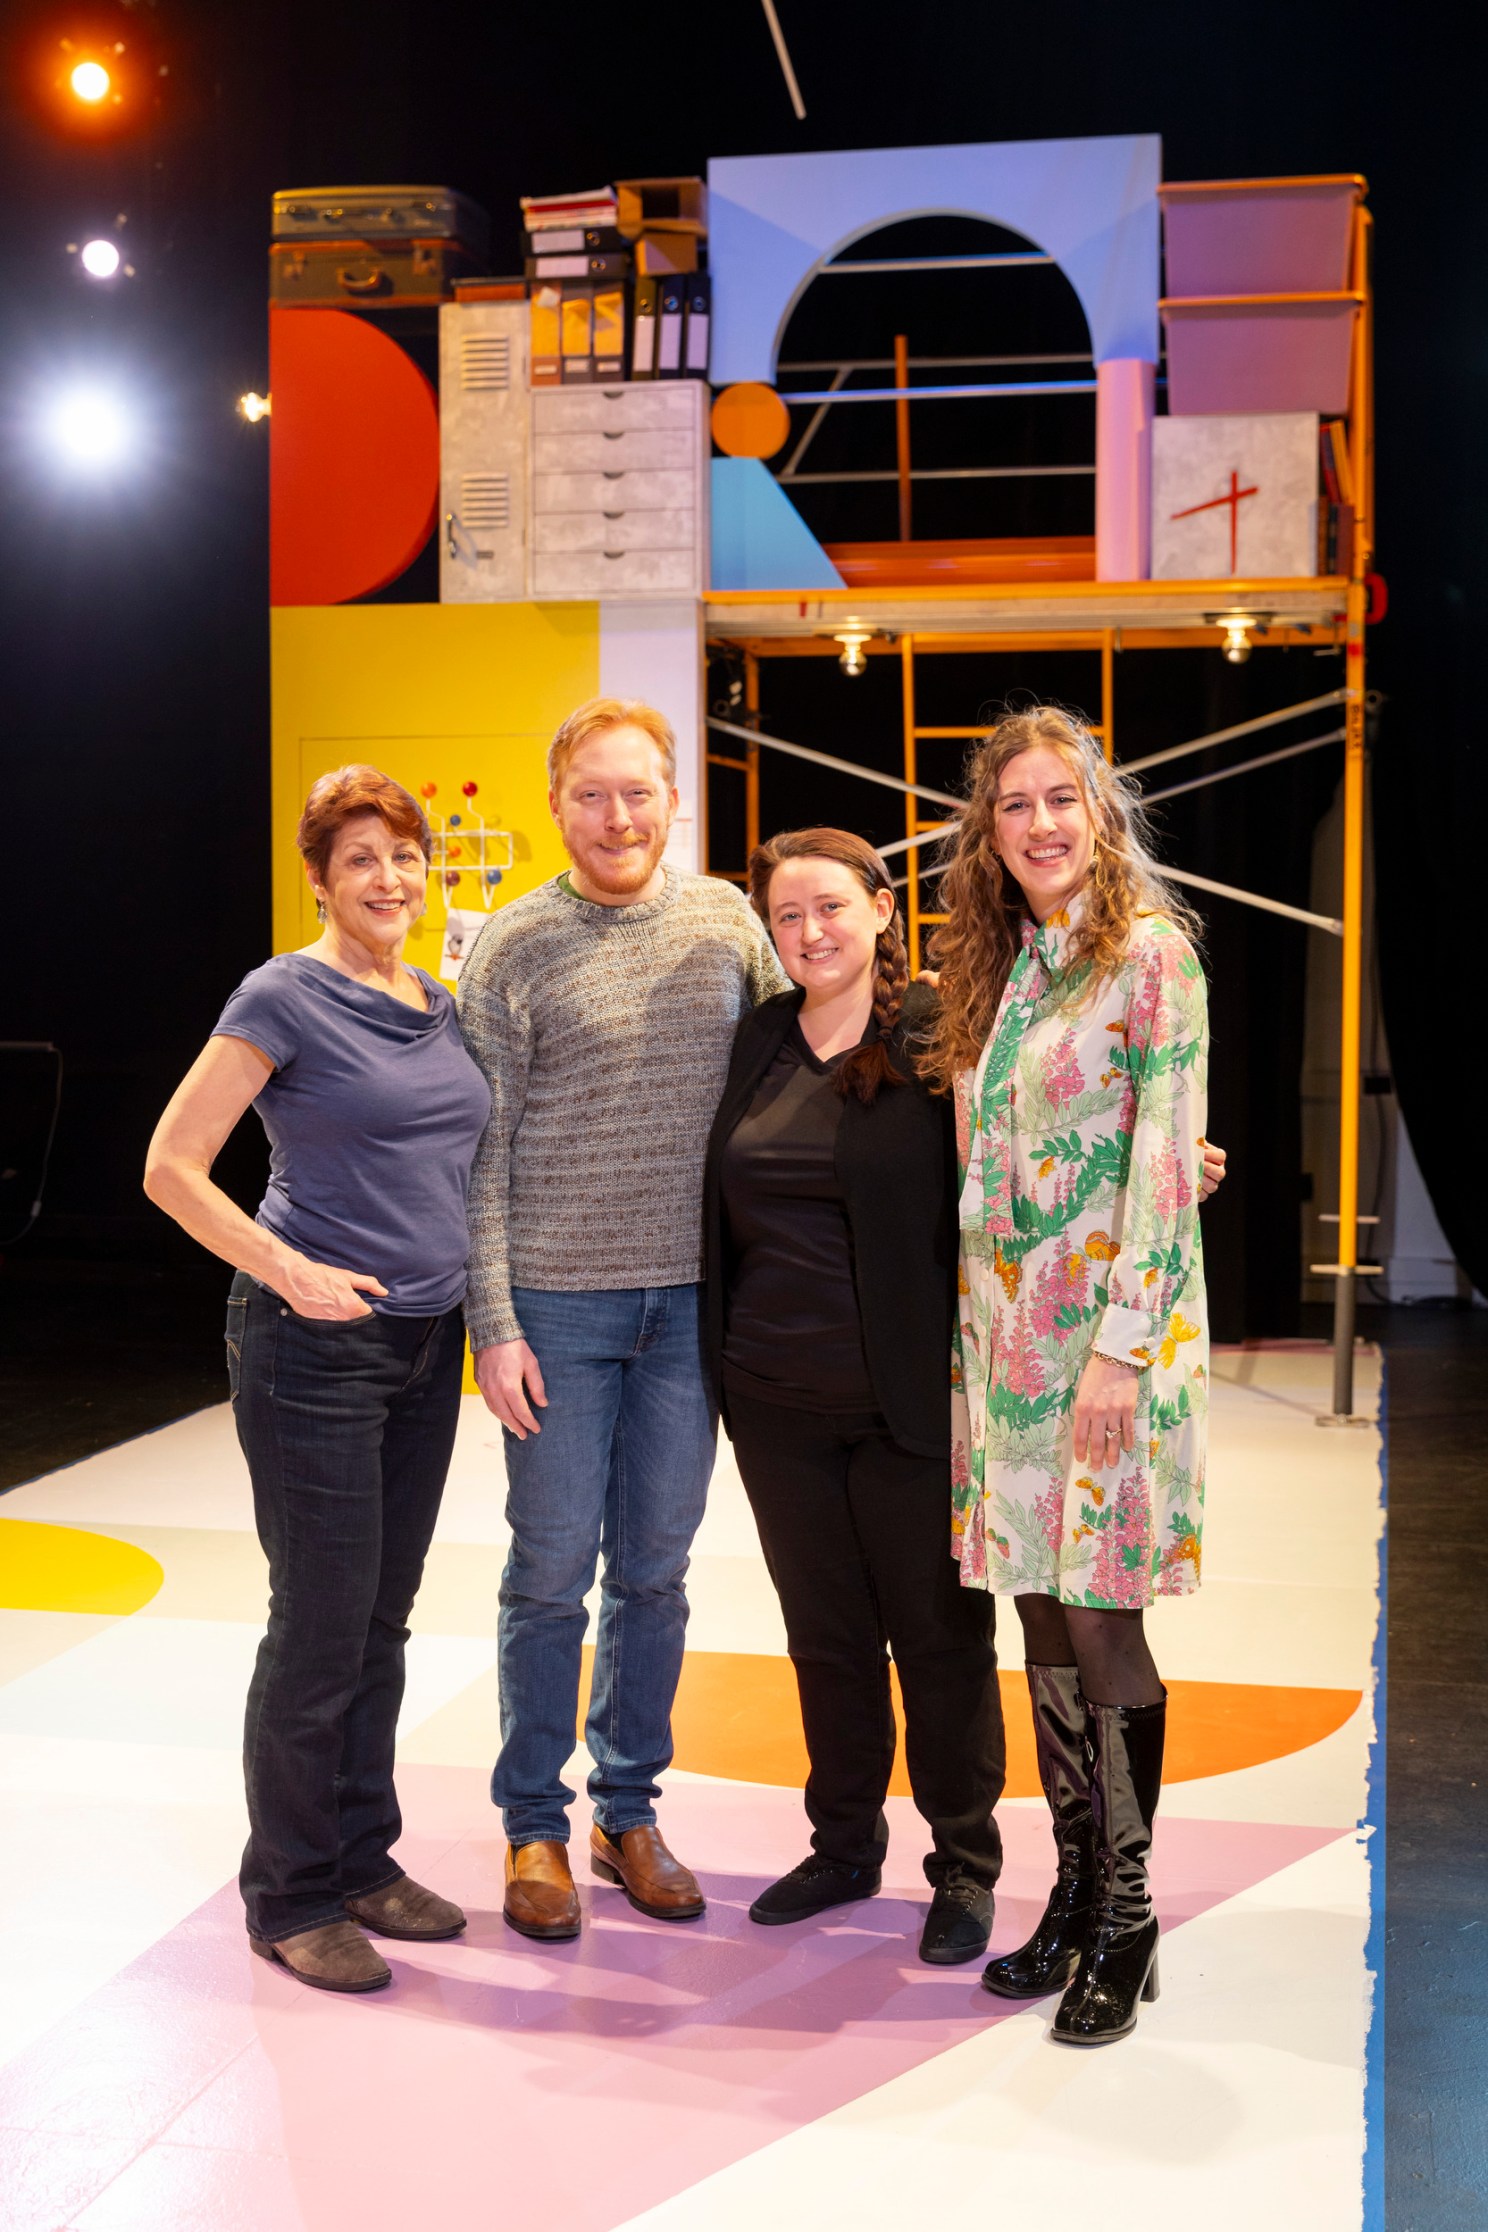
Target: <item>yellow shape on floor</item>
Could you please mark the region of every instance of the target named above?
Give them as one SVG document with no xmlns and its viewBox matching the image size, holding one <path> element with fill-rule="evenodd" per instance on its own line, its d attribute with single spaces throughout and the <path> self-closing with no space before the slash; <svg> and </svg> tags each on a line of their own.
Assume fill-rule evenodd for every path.
<svg viewBox="0 0 1488 2232">
<path fill-rule="evenodd" d="M 802 1787 L 808 1770 L 793 1668 L 783 1657 L 687 1650 L 672 1722 L 675 1764 L 684 1770 L 739 1781 Z M 1359 1690 L 1176 1680 L 1168 1684 L 1170 1705 L 1164 1779 L 1173 1784 L 1257 1765 L 1305 1749 L 1343 1726 L 1360 1704 Z M 1021 1671 L 1000 1674 L 1008 1742 L 1007 1797 L 1031 1797 L 1040 1794 L 1026 1683 Z M 893 1795 L 911 1795 L 901 1741 L 889 1788 Z M 593 1648 L 585 1647 L 585 1689 L 578 1722 L 581 1736 Z M 896 1716 L 902 1732 L 903 1712 L 896 1672 L 890 1669 Z"/>
<path fill-rule="evenodd" d="M 0 1519 L 0 1610 L 127 1615 L 137 1611 L 152 1599 L 163 1584 L 164 1572 L 155 1559 L 132 1544 L 80 1529 L 23 1520 Z"/>
</svg>

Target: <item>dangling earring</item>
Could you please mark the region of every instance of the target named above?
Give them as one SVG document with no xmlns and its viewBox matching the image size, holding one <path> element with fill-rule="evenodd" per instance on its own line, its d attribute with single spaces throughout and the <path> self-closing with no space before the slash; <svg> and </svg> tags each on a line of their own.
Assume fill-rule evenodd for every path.
<svg viewBox="0 0 1488 2232">
<path fill-rule="evenodd" d="M 317 900 L 316 907 L 317 920 L 322 924 L 326 923 L 327 918 L 325 905 L 323 900 Z"/>
</svg>

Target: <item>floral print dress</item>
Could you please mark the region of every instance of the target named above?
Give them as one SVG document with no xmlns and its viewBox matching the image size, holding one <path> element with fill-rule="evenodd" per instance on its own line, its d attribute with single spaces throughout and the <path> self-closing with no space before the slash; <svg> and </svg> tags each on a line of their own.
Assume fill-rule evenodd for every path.
<svg viewBox="0 0 1488 2232">
<path fill-rule="evenodd" d="M 1076 1606 L 1124 1610 L 1195 1590 L 1200 1578 L 1208 1351 L 1198 1205 L 1207 1094 L 1206 993 L 1200 964 L 1188 940 L 1162 915 L 1139 916 L 1121 967 L 1103 982 L 1068 956 L 1080 900 L 1041 926 L 1025 921 L 1022 944 L 979 1066 L 956 1081 L 961 1189 L 960 1302 L 953 1379 L 953 1546 L 963 1584 L 1006 1594 L 1044 1593 Z M 1079 1377 L 1092 1349 L 1140 1365 L 1133 1451 L 1112 1466 L 1075 1465 L 1072 1410 Z"/>
</svg>

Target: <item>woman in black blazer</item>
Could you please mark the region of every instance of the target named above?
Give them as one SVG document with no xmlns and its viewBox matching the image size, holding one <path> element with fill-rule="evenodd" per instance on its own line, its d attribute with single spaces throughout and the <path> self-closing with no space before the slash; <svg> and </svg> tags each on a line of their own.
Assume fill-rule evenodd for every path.
<svg viewBox="0 0 1488 2232">
<path fill-rule="evenodd" d="M 750 895 L 796 988 L 767 1001 L 741 1024 L 708 1151 L 706 1179 L 707 1336 L 715 1387 L 783 1610 L 811 1765 L 805 1795 L 814 1852 L 750 1907 L 757 1924 L 789 1923 L 877 1891 L 888 1837 L 883 1809 L 896 1746 L 888 1653 L 900 1673 L 910 1785 L 934 1838 L 924 1869 L 935 1893 L 920 1941 L 920 1958 L 943 1966 L 979 1958 L 987 1946 L 1002 1845 L 993 1814 L 1006 1771 L 990 1594 L 961 1589 L 950 1545 L 950 1359 L 957 1279 L 956 1166 L 951 1104 L 918 1081 L 910 1057 L 935 995 L 910 985 L 894 890 L 881 859 L 861 838 L 816 828 L 775 838 L 750 860 Z"/>
</svg>

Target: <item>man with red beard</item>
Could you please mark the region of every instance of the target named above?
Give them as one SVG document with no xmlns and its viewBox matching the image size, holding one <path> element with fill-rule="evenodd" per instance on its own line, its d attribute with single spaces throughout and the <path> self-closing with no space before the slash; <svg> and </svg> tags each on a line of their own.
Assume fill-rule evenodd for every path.
<svg viewBox="0 0 1488 2232">
<path fill-rule="evenodd" d="M 472 1174 L 470 1284 L 465 1310 L 481 1393 L 505 1430 L 511 1548 L 502 1583 L 499 1632 L 502 1744 L 491 1785 L 508 1837 L 504 1917 L 529 1938 L 573 1938 L 581 1922 L 566 1850 L 573 1793 L 561 1776 L 574 1744 L 587 1593 L 601 1565 L 602 1593 L 586 1739 L 591 1757 L 591 1868 L 649 1916 L 686 1921 L 704 1911 L 697 1879 L 670 1854 L 656 1825 L 657 1777 L 671 1759 L 670 1721 L 688 1616 L 684 1579 L 713 1464 L 717 1426 L 700 1359 L 699 1300 L 702 1173 L 706 1144 L 741 1016 L 787 984 L 756 916 L 731 886 L 662 864 L 677 799 L 674 737 L 663 715 L 641 702 L 594 698 L 561 725 L 548 755 L 550 804 L 572 866 L 491 918 L 461 976 L 458 1007 L 467 1044 L 492 1086 L 493 1110 Z"/>
</svg>

